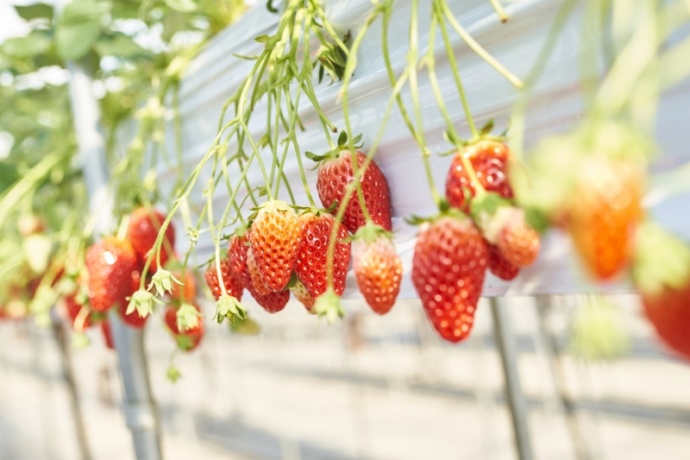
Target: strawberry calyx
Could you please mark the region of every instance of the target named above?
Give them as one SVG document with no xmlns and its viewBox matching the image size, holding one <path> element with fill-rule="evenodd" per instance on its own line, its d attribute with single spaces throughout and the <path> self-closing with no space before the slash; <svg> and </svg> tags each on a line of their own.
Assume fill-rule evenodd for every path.
<svg viewBox="0 0 690 460">
<path fill-rule="evenodd" d="M 346 131 L 341 131 L 337 141 L 337 145 L 330 150 L 322 154 L 318 154 L 308 151 L 304 154 L 310 159 L 318 163 L 329 160 L 338 158 L 341 151 L 360 150 L 363 146 L 361 133 L 349 141 L 348 140 L 348 135 Z"/>
<path fill-rule="evenodd" d="M 690 245 L 684 241 L 667 232 L 656 223 L 650 221 L 646 221 L 639 226 L 637 231 L 632 270 L 633 281 L 640 293 L 647 296 L 655 296 L 667 289 L 682 289 L 690 279 Z"/>
<path fill-rule="evenodd" d="M 156 299 L 153 294 L 143 289 L 139 289 L 131 295 L 125 314 L 131 314 L 136 310 L 141 318 L 145 318 L 154 311 L 156 303 L 163 304 L 160 300 Z"/>
<path fill-rule="evenodd" d="M 336 320 L 345 316 L 345 315 L 340 296 L 334 291 L 332 287 L 329 287 L 324 293 L 315 299 L 313 310 L 320 317 L 325 317 L 329 324 L 334 324 Z"/>
<path fill-rule="evenodd" d="M 189 303 L 184 303 L 176 310 L 176 323 L 178 330 L 182 333 L 197 327 L 201 317 L 200 311 L 193 305 Z"/>
<path fill-rule="evenodd" d="M 223 320 L 227 319 L 231 321 L 236 317 L 242 319 L 247 318 L 247 313 L 246 311 L 237 298 L 231 296 L 225 293 L 218 298 L 216 305 L 216 313 L 214 318 L 218 324 L 222 324 Z"/>
<path fill-rule="evenodd" d="M 181 281 L 174 277 L 171 272 L 160 267 L 153 276 L 149 288 L 150 290 L 153 285 L 158 295 L 162 297 L 167 293 L 172 293 L 173 287 L 173 282 L 180 286 L 185 285 Z"/>
<path fill-rule="evenodd" d="M 348 237 L 345 241 L 353 242 L 356 241 L 363 241 L 368 244 L 374 243 L 377 239 L 382 238 L 392 239 L 393 235 L 392 232 L 386 230 L 381 226 L 372 222 L 369 222 L 358 229 L 355 234 Z"/>
</svg>

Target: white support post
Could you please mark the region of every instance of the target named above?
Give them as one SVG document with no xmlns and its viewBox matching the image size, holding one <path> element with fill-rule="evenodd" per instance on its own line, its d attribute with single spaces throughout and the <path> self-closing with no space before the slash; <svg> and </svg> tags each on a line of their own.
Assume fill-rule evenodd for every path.
<svg viewBox="0 0 690 460">
<path fill-rule="evenodd" d="M 110 313 L 109 319 L 117 352 L 123 388 L 123 408 L 127 425 L 131 432 L 137 460 L 160 460 L 162 456 L 159 421 L 150 386 L 148 370 L 143 341 L 143 329 L 126 328 L 115 311 Z M 108 173 L 105 155 L 105 144 L 103 134 L 99 128 L 100 114 L 99 106 L 92 92 L 90 77 L 80 65 L 69 62 L 68 67 L 70 78 L 69 83 L 70 97 L 76 134 L 79 147 L 79 156 L 83 166 L 83 171 L 89 197 L 90 212 L 97 218 L 96 231 L 101 234 L 111 230 L 113 202 L 112 193 L 108 186 Z"/>
</svg>

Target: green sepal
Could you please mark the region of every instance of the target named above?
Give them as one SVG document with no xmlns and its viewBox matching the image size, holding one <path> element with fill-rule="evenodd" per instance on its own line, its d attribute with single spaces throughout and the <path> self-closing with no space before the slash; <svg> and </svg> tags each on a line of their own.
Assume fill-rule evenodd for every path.
<svg viewBox="0 0 690 460">
<path fill-rule="evenodd" d="M 316 298 L 313 309 L 319 317 L 325 317 L 329 324 L 334 324 L 337 319 L 344 318 L 345 314 L 340 297 L 331 287 L 324 293 Z"/>
<path fill-rule="evenodd" d="M 238 299 L 227 294 L 223 294 L 218 300 L 216 304 L 216 313 L 214 318 L 218 324 L 222 324 L 223 320 L 226 319 L 232 320 L 232 318 L 237 317 L 243 319 L 247 317 L 247 312 L 241 304 Z"/>
</svg>

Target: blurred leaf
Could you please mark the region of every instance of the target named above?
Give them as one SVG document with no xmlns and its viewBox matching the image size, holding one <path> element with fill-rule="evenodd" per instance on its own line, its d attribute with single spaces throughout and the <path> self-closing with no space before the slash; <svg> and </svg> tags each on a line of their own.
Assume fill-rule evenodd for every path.
<svg viewBox="0 0 690 460">
<path fill-rule="evenodd" d="M 98 38 L 102 27 L 101 22 L 112 6 L 110 2 L 101 0 L 73 0 L 65 9 L 56 27 L 57 48 L 61 57 L 66 60 L 77 60 L 84 56 Z"/>
<path fill-rule="evenodd" d="M 171 8 L 177 11 L 184 13 L 194 11 L 196 8 L 196 3 L 192 0 L 165 0 L 165 3 Z"/>
<path fill-rule="evenodd" d="M 0 161 L 0 193 L 4 192 L 7 188 L 17 180 L 19 176 L 17 170 L 15 166 L 5 161 Z"/>
<path fill-rule="evenodd" d="M 15 37 L 7 39 L 2 45 L 1 50 L 3 53 L 9 56 L 19 58 L 29 58 L 39 54 L 45 53 L 51 47 L 51 39 L 44 31 L 32 30 L 28 35 L 21 37 Z"/>
<path fill-rule="evenodd" d="M 187 15 L 176 11 L 173 11 L 165 15 L 162 21 L 163 28 L 162 39 L 169 42 L 174 35 L 178 32 L 186 29 L 188 19 Z"/>
<path fill-rule="evenodd" d="M 135 56 L 143 56 L 149 53 L 146 50 L 133 41 L 131 37 L 121 33 L 118 33 L 110 36 L 102 36 L 94 45 L 96 52 L 101 56 L 112 56 L 126 58 L 131 58 Z"/>
<path fill-rule="evenodd" d="M 54 13 L 53 6 L 49 5 L 45 3 L 35 3 L 28 5 L 14 5 L 15 10 L 20 17 L 26 20 L 29 20 L 41 18 L 45 18 L 51 21 Z"/>
</svg>

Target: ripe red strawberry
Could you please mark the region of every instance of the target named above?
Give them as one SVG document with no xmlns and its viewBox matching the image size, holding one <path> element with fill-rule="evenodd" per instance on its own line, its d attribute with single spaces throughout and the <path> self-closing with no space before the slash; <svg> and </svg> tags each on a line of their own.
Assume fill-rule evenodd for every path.
<svg viewBox="0 0 690 460">
<path fill-rule="evenodd" d="M 330 208 L 334 203 L 342 201 L 347 186 L 354 178 L 351 155 L 350 151 L 342 150 L 337 157 L 324 160 L 320 163 L 318 170 L 317 187 L 318 193 L 324 208 Z M 392 227 L 390 194 L 387 180 L 380 169 L 375 163 L 371 162 L 361 177 L 361 186 L 366 206 L 373 222 L 390 231 Z M 351 197 L 344 214 L 342 223 L 350 232 L 355 233 L 359 227 L 363 226 L 366 222 L 356 192 Z M 362 166 L 366 158 L 364 153 L 357 151 L 356 155 L 358 169 Z"/>
<path fill-rule="evenodd" d="M 264 281 L 254 256 L 253 252 L 250 247 L 246 254 L 246 266 L 251 279 L 251 281 L 255 291 L 260 295 L 266 295 L 274 291 L 267 287 Z"/>
<path fill-rule="evenodd" d="M 281 291 L 287 286 L 296 260 L 300 239 L 300 228 L 297 216 L 292 208 L 282 201 L 273 200 L 262 205 L 252 225 L 250 236 L 250 241 L 255 260 L 267 287 L 276 292 Z"/>
<path fill-rule="evenodd" d="M 314 313 L 313 308 L 315 300 L 311 295 L 304 284 L 298 279 L 295 279 L 293 284 L 290 287 L 290 291 L 295 298 L 301 303 L 302 303 L 309 313 Z"/>
<path fill-rule="evenodd" d="M 645 313 L 663 342 L 677 354 L 690 362 L 690 278 L 683 287 L 676 289 L 668 287 L 653 295 L 641 293 L 641 297 Z"/>
<path fill-rule="evenodd" d="M 76 294 L 66 296 L 63 300 L 66 314 L 71 326 L 78 331 L 91 327 L 93 324 L 93 313 L 88 306 L 83 305 L 77 302 Z"/>
<path fill-rule="evenodd" d="M 301 240 L 294 270 L 300 280 L 314 299 L 324 293 L 327 287 L 327 257 L 329 241 L 336 221 L 330 214 L 322 213 L 317 214 L 309 213 L 300 216 L 301 232 Z M 333 286 L 336 293 L 341 296 L 345 288 L 345 282 L 351 255 L 351 243 L 343 241 L 348 237 L 348 232 L 343 226 L 339 226 L 338 230 L 333 262 Z"/>
<path fill-rule="evenodd" d="M 245 233 L 241 235 L 235 235 L 231 238 L 228 251 L 228 258 L 231 263 L 232 273 L 237 276 L 241 276 L 244 271 L 249 247 L 249 233 Z"/>
<path fill-rule="evenodd" d="M 114 350 L 115 348 L 111 327 L 108 321 L 103 321 L 100 325 L 105 344 L 108 349 Z"/>
<path fill-rule="evenodd" d="M 354 272 L 359 289 L 368 304 L 374 312 L 381 315 L 386 314 L 394 305 L 399 292 L 402 279 L 402 263 L 389 236 L 381 234 L 372 241 L 368 241 L 364 238 L 355 240 L 352 247 Z"/>
<path fill-rule="evenodd" d="M 153 248 L 160 229 L 165 219 L 165 215 L 154 209 L 141 207 L 131 213 L 127 236 L 134 249 L 141 259 L 145 261 L 149 256 L 149 252 Z M 165 265 L 168 259 L 174 255 L 175 233 L 172 223 L 166 229 L 164 239 L 161 248 L 160 259 L 161 265 Z M 153 272 L 157 271 L 157 263 L 155 254 L 149 269 Z"/>
<path fill-rule="evenodd" d="M 476 143 L 467 146 L 455 155 L 446 177 L 446 199 L 450 205 L 462 209 L 469 213 L 469 207 L 465 195 L 474 196 L 476 192 L 464 165 L 463 156 L 469 161 L 473 168 L 480 184 L 489 192 L 495 192 L 504 198 L 509 199 L 513 197 L 513 191 L 510 185 L 507 170 L 511 154 L 507 145 L 499 141 L 490 139 L 483 139 Z"/>
<path fill-rule="evenodd" d="M 221 276 L 224 284 L 225 289 L 228 295 L 237 299 L 237 300 L 241 300 L 243 289 L 243 283 L 241 278 L 233 275 L 231 271 L 231 264 L 229 259 L 222 259 L 220 263 Z M 222 294 L 222 290 L 219 283 L 215 262 L 212 262 L 208 267 L 205 273 L 205 280 L 215 299 L 218 300 Z"/>
<path fill-rule="evenodd" d="M 86 267 L 89 273 L 88 288 L 88 293 L 91 309 L 97 312 L 102 312 L 117 304 L 128 304 L 126 298 L 132 294 L 132 273 L 138 269 L 138 259 L 134 250 L 128 241 L 120 240 L 114 237 L 106 237 L 88 248 L 86 254 Z"/>
<path fill-rule="evenodd" d="M 428 225 L 420 234 L 417 241 L 413 258 L 412 279 L 426 313 L 435 329 L 443 339 L 456 343 L 466 338 L 472 329 L 477 303 L 481 294 L 487 264 L 488 252 L 486 243 L 475 225 L 468 219 L 463 219 L 452 216 L 442 216 Z"/>
<path fill-rule="evenodd" d="M 166 308 L 164 319 L 167 327 L 175 339 L 178 347 L 179 348 L 184 351 L 191 351 L 198 347 L 204 335 L 204 327 L 201 317 L 198 318 L 198 321 L 196 326 L 181 332 L 177 324 L 177 307 L 171 305 Z M 195 305 L 193 306 L 200 312 L 199 306 Z"/>
<path fill-rule="evenodd" d="M 290 297 L 290 291 L 286 289 L 282 291 L 274 292 L 272 291 L 264 295 L 258 293 L 254 287 L 248 269 L 248 263 L 245 267 L 245 270 L 242 276 L 242 283 L 245 289 L 249 291 L 251 295 L 262 308 L 270 313 L 276 313 L 284 309 L 288 302 Z"/>
<path fill-rule="evenodd" d="M 527 266 L 532 264 L 538 255 L 540 248 L 540 238 L 538 233 L 527 223 L 523 210 L 516 208 L 504 208 L 499 211 L 500 214 L 505 209 L 505 218 L 496 238 L 496 244 L 507 261 L 516 266 L 521 267 Z"/>
<path fill-rule="evenodd" d="M 630 163 L 602 158 L 587 158 L 578 174 L 578 180 L 567 215 L 567 227 L 576 249 L 590 272 L 599 280 L 609 280 L 623 271 L 630 263 L 632 254 L 634 234 L 642 215 L 641 201 L 643 172 L 636 163 Z"/>
<path fill-rule="evenodd" d="M 492 274 L 501 279 L 507 281 L 513 280 L 519 274 L 520 268 L 508 261 L 502 254 L 500 250 L 497 246 L 487 243 L 488 249 L 488 268 Z"/>
</svg>

